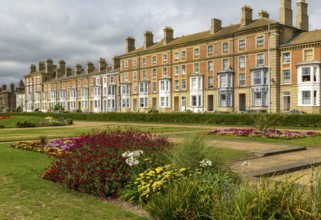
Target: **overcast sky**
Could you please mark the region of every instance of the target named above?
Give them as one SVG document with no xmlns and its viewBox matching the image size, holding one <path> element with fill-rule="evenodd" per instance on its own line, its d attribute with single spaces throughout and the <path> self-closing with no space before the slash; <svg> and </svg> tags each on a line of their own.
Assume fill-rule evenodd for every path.
<svg viewBox="0 0 321 220">
<path fill-rule="evenodd" d="M 12 82 L 16 83 L 26 75 L 29 71 L 30 64 L 37 64 L 51 57 L 56 64 L 61 58 L 65 60 L 67 65 L 73 67 L 78 63 L 84 65 L 90 60 L 97 68 L 99 57 L 105 58 L 111 64 L 113 56 L 123 54 L 125 50 L 125 40 L 127 36 L 133 36 L 136 40 L 136 48 L 142 47 L 145 29 L 154 32 L 154 42 L 159 41 L 163 36 L 163 27 L 170 26 L 174 29 L 174 37 L 209 30 L 211 18 L 217 18 L 222 20 L 224 26 L 239 23 L 241 16 L 241 7 L 245 4 L 252 6 L 254 19 L 258 18 L 258 12 L 262 9 L 269 11 L 271 19 L 279 20 L 279 0 L 172 0 L 46 0 L 0 0 L 0 85 Z M 320 0 L 308 0 L 310 21 L 310 30 L 321 29 L 321 5 Z M 292 0 L 293 5 L 294 19 L 296 9 L 295 4 L 296 0 Z"/>
</svg>

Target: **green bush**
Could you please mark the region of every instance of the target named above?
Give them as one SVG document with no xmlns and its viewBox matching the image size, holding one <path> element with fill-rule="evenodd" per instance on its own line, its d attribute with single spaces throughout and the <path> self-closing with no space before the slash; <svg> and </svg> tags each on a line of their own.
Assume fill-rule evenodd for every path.
<svg viewBox="0 0 321 220">
<path fill-rule="evenodd" d="M 25 120 L 26 121 L 19 122 L 21 121 L 17 122 L 16 127 L 20 128 L 35 127 L 36 127 L 36 123 Z"/>
<path fill-rule="evenodd" d="M 189 123 L 199 124 L 218 125 L 245 125 L 254 126 L 253 118 L 256 114 L 238 114 L 204 113 L 160 113 L 156 114 L 134 113 L 97 113 L 93 114 L 77 113 L 38 113 L 17 112 L 15 113 L 6 113 L 3 115 L 14 115 L 31 116 L 60 118 L 76 120 L 99 121 L 131 122 L 139 122 L 162 123 L 172 123 L 176 124 Z M 277 126 L 305 127 L 321 127 L 321 114 L 271 114 L 276 117 L 281 116 L 277 121 Z"/>
<path fill-rule="evenodd" d="M 1 124 L 0 125 L 0 129 L 6 128 L 5 127 L 5 125 Z"/>
</svg>

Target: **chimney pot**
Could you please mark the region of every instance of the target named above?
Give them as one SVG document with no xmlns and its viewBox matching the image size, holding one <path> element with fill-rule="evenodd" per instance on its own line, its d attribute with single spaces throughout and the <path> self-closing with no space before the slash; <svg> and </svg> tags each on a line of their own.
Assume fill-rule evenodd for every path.
<svg viewBox="0 0 321 220">
<path fill-rule="evenodd" d="M 262 9 L 259 13 L 259 17 L 260 19 L 265 18 L 269 18 L 269 13 L 267 11 L 263 10 Z"/>
<path fill-rule="evenodd" d="M 248 5 L 244 5 L 242 8 L 242 15 L 241 22 L 241 26 L 245 26 L 249 24 L 253 21 L 252 17 L 252 13 L 253 9 L 249 6 Z"/>
</svg>

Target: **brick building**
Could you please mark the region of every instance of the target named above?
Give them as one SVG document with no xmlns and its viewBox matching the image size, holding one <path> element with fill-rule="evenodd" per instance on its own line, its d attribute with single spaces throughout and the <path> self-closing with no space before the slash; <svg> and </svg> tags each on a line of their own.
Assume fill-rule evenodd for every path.
<svg viewBox="0 0 321 220">
<path fill-rule="evenodd" d="M 146 112 L 153 110 L 161 112 L 182 111 L 189 110 L 195 112 L 231 112 L 244 111 L 250 109 L 272 112 L 285 112 L 296 109 L 312 113 L 320 113 L 320 99 L 321 31 L 309 31 L 308 5 L 305 0 L 298 0 L 296 8 L 296 24 L 293 25 L 292 0 L 280 0 L 280 16 L 279 21 L 271 20 L 267 11 L 261 10 L 255 19 L 251 7 L 246 5 L 241 9 L 240 23 L 223 27 L 221 20 L 214 18 L 209 23 L 209 30 L 202 32 L 180 37 L 174 37 L 174 30 L 170 27 L 165 27 L 162 41 L 154 42 L 153 33 L 149 31 L 144 32 L 144 44 L 136 49 L 135 38 L 129 36 L 126 40 L 125 53 L 114 58 L 112 67 L 106 67 L 99 60 L 99 68 L 95 69 L 91 63 L 87 64 L 86 71 L 78 64 L 74 70 L 65 67 L 64 62 L 60 61 L 58 66 L 52 64 L 52 60 L 39 63 L 38 71 L 32 64 L 30 73 L 25 78 L 26 82 L 27 112 L 36 109 L 46 110 L 58 103 L 70 111 L 77 109 L 94 112 L 130 112 Z"/>
<path fill-rule="evenodd" d="M 4 83 L 0 89 L 0 108 L 2 112 L 2 110 L 9 111 L 14 111 L 16 108 L 16 100 L 15 87 L 13 83 L 11 83 L 9 89 Z"/>
</svg>

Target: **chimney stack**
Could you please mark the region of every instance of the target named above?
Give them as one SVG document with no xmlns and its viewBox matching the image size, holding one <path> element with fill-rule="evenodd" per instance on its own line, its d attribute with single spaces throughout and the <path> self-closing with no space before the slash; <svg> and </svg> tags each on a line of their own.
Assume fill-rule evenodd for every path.
<svg viewBox="0 0 321 220">
<path fill-rule="evenodd" d="M 170 27 L 166 27 L 162 30 L 164 30 L 164 35 L 163 44 L 165 45 L 172 41 L 174 38 L 174 34 L 173 36 L 174 30 Z"/>
<path fill-rule="evenodd" d="M 53 62 L 52 59 L 47 59 L 46 62 L 46 72 L 49 74 L 53 74 L 54 70 Z"/>
<path fill-rule="evenodd" d="M 245 26 L 249 24 L 253 21 L 252 17 L 252 13 L 253 9 L 249 6 L 248 5 L 244 5 L 242 8 L 242 15 L 241 22 L 241 26 Z"/>
<path fill-rule="evenodd" d="M 44 62 L 39 62 L 38 69 L 40 71 L 45 70 L 45 66 Z"/>
<path fill-rule="evenodd" d="M 292 1 L 290 0 L 281 0 L 280 3 L 280 23 L 289 26 L 293 27 L 293 18 L 292 5 Z"/>
<path fill-rule="evenodd" d="M 35 64 L 31 64 L 30 69 L 30 73 L 36 72 L 36 65 Z"/>
<path fill-rule="evenodd" d="M 88 74 L 93 71 L 94 71 L 95 68 L 92 62 L 88 61 L 87 64 L 86 70 L 86 74 Z"/>
<path fill-rule="evenodd" d="M 11 92 L 14 92 L 15 86 L 13 82 L 12 84 L 11 82 L 10 87 Z"/>
<path fill-rule="evenodd" d="M 211 28 L 210 30 L 211 34 L 215 34 L 216 33 L 222 29 L 222 24 L 221 20 L 217 19 L 216 20 L 215 18 L 211 20 Z"/>
<path fill-rule="evenodd" d="M 60 60 L 59 63 L 59 67 L 58 68 L 61 75 L 65 75 L 65 67 L 66 69 L 65 61 L 64 60 Z"/>
<path fill-rule="evenodd" d="M 107 63 L 105 59 L 104 58 L 100 58 L 99 63 L 98 69 L 99 67 L 99 72 L 101 72 L 107 68 Z"/>
<path fill-rule="evenodd" d="M 81 64 L 77 64 L 75 67 L 75 75 L 81 74 L 82 72 L 82 68 Z"/>
<path fill-rule="evenodd" d="M 144 49 L 145 49 L 154 44 L 153 39 L 153 33 L 150 31 L 146 31 L 144 35 Z"/>
<path fill-rule="evenodd" d="M 116 69 L 120 67 L 120 58 L 115 56 L 113 58 L 113 69 Z"/>
<path fill-rule="evenodd" d="M 2 86 L 2 91 L 6 91 L 7 87 L 4 83 Z"/>
<path fill-rule="evenodd" d="M 267 11 L 263 10 L 262 9 L 259 13 L 259 17 L 260 19 L 265 18 L 267 18 L 268 20 L 269 16 L 269 13 Z"/>
<path fill-rule="evenodd" d="M 134 50 L 135 50 L 135 38 L 131 37 L 128 37 L 126 40 L 126 53 L 128 53 Z"/>
<path fill-rule="evenodd" d="M 71 75 L 71 71 L 72 71 L 71 67 L 67 66 L 69 67 L 66 67 L 65 72 L 65 77 L 67 77 Z"/>
<path fill-rule="evenodd" d="M 298 0 L 297 3 L 297 9 L 296 26 L 297 28 L 302 30 L 307 31 L 309 30 L 309 22 L 308 9 L 308 5 L 305 0 Z"/>
</svg>

